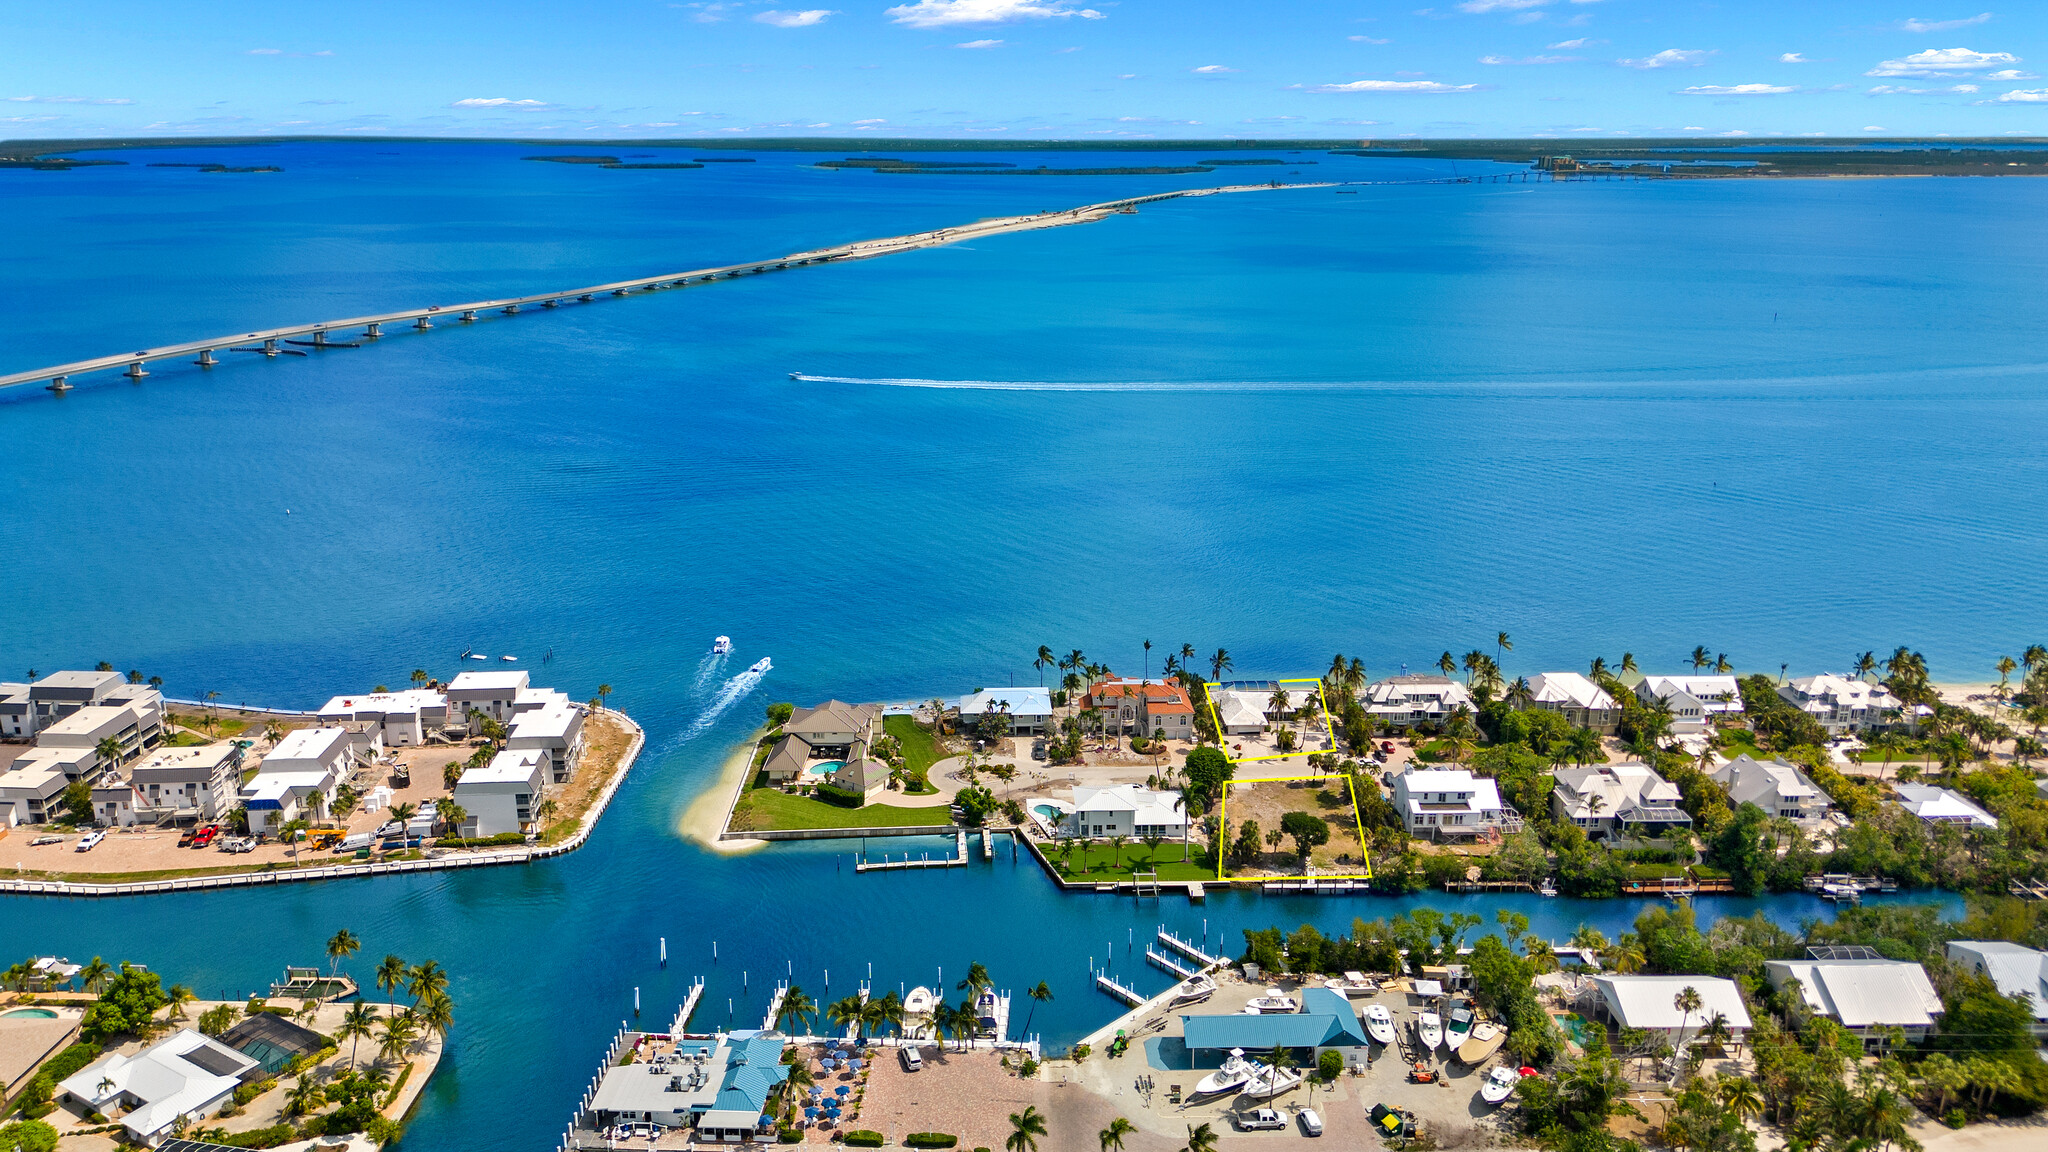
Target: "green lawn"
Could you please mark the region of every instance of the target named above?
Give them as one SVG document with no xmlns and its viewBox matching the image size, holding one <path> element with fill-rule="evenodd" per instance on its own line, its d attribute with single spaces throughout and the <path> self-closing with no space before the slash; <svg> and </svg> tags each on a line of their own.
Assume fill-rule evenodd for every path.
<svg viewBox="0 0 2048 1152">
<path fill-rule="evenodd" d="M 1182 845 L 1177 841 L 1161 843 L 1155 853 L 1142 842 L 1127 843 L 1118 853 L 1106 842 L 1073 841 L 1074 849 L 1071 859 L 1048 845 L 1047 856 L 1058 870 L 1064 861 L 1069 869 L 1061 874 L 1066 880 L 1077 882 L 1131 881 L 1140 864 L 1148 871 L 1155 868 L 1161 881 L 1204 881 L 1216 879 L 1213 859 L 1206 862 L 1206 849 L 1196 842 L 1188 845 L 1188 863 L 1182 863 Z"/>
<path fill-rule="evenodd" d="M 756 789 L 743 795 L 735 807 L 730 827 L 735 832 L 743 831 L 931 825 L 951 824 L 950 815 L 946 807 L 904 808 L 881 804 L 873 804 L 858 808 L 848 808 L 803 796 L 787 794 L 775 789 Z"/>
<path fill-rule="evenodd" d="M 892 715 L 884 718 L 885 733 L 897 739 L 905 760 L 904 769 L 911 774 L 929 770 L 932 765 L 952 754 L 941 747 L 933 733 L 917 725 L 912 717 L 907 715 Z"/>
</svg>

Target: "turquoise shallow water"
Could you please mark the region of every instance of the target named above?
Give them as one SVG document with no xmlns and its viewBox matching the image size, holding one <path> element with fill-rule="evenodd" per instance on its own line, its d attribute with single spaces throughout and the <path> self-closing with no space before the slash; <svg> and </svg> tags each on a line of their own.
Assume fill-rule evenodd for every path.
<svg viewBox="0 0 2048 1152">
<path fill-rule="evenodd" d="M 2043 184 L 2025 179 L 1390 186 L 1200 198 L 1090 225 L 411 335 L 304 360 L 242 363 L 0 398 L 0 491 L 7 495 L 0 667 L 53 669 L 105 659 L 166 677 L 171 694 L 303 706 L 422 668 L 449 675 L 462 649 L 521 654 L 540 680 L 586 697 L 601 683 L 650 730 L 650 748 L 589 849 L 536 868 L 132 902 L 0 903 L 0 952 L 129 956 L 210 992 L 253 989 L 347 923 L 370 955 L 434 956 L 452 970 L 463 1023 L 408 1146 L 540 1147 L 558 1127 L 637 985 L 656 1020 L 700 971 L 741 1021 L 777 972 L 844 993 L 872 961 L 880 983 L 919 983 L 983 958 L 1004 983 L 1053 982 L 1032 1029 L 1070 1041 L 1113 1011 L 1084 981 L 1091 956 L 1150 988 L 1142 938 L 1162 919 L 1185 934 L 1383 914 L 1396 902 L 1213 900 L 1206 910 L 1060 898 L 1012 864 L 855 880 L 842 845 L 719 859 L 679 841 L 677 817 L 768 700 L 911 698 L 1029 679 L 1039 643 L 1138 671 L 1142 644 L 1231 648 L 1239 676 L 1311 675 L 1340 650 L 1382 674 L 1514 634 L 1510 676 L 1631 652 L 1652 672 L 1701 643 L 1752 670 L 1841 668 L 1860 650 L 1914 644 L 1940 677 L 1972 677 L 2038 636 L 2043 478 Z M 0 370 L 270 323 L 601 281 L 1171 187 L 1245 179 L 1242 171 L 1183 177 L 913 177 L 821 171 L 786 153 L 691 171 L 611 171 L 519 161 L 532 148 L 361 144 L 123 154 L 132 161 L 278 163 L 283 174 L 236 176 L 142 167 L 1 173 Z M 1617 931 L 1640 905 L 1519 904 L 1560 937 L 1582 918 Z M 1450 174 L 1327 155 L 1302 178 Z M 727 676 L 766 654 L 776 667 L 754 691 L 720 693 Z M 729 668 L 700 667 L 717 633 L 737 640 Z M 1800 898 L 1767 904 L 1780 917 L 1827 914 Z M 1490 914 L 1503 901 L 1427 899 Z"/>
</svg>

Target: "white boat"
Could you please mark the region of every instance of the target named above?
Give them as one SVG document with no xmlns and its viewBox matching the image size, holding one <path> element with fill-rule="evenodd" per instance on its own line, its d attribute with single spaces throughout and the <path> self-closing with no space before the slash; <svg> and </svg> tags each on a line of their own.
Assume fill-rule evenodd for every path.
<svg viewBox="0 0 2048 1152">
<path fill-rule="evenodd" d="M 1304 1076 L 1300 1070 L 1267 1065 L 1254 1075 L 1244 1088 L 1244 1094 L 1254 1099 L 1270 1099 L 1295 1088 L 1303 1082 Z"/>
<path fill-rule="evenodd" d="M 1242 1049 L 1233 1048 L 1223 1064 L 1195 1086 L 1194 1094 L 1200 1096 L 1210 1096 L 1237 1091 L 1249 1081 L 1262 1069 L 1262 1065 L 1245 1057 Z"/>
<path fill-rule="evenodd" d="M 1416 1030 L 1419 1041 L 1427 1050 L 1434 1052 L 1441 1044 L 1443 1037 L 1443 1028 L 1441 1018 L 1435 1012 L 1423 1012 L 1418 1015 L 1416 1022 Z"/>
<path fill-rule="evenodd" d="M 1378 984 L 1358 971 L 1346 971 L 1341 978 L 1337 977 L 1328 978 L 1325 982 L 1325 987 L 1353 999 L 1378 992 Z"/>
<path fill-rule="evenodd" d="M 924 986 L 917 986 L 910 989 L 903 999 L 901 1029 L 904 1035 L 914 1037 L 920 1036 L 928 1025 L 935 1003 L 935 995 L 932 990 Z"/>
<path fill-rule="evenodd" d="M 720 635 L 715 638 L 711 648 L 711 653 L 720 655 L 729 654 L 733 651 L 732 640 L 728 636 Z"/>
<path fill-rule="evenodd" d="M 479 654 L 471 654 L 469 658 L 474 660 L 483 661 L 488 659 L 487 655 Z"/>
<path fill-rule="evenodd" d="M 1846 903 L 1859 903 L 1862 893 L 1861 887 L 1850 884 L 1827 883 L 1822 885 L 1819 894 L 1825 900 Z"/>
<path fill-rule="evenodd" d="M 1397 1036 L 1395 1026 L 1390 1012 L 1384 1005 L 1374 1004 L 1367 1007 L 1363 1014 L 1363 1021 L 1370 1039 L 1382 1045 L 1390 1045 L 1395 1043 Z"/>
<path fill-rule="evenodd" d="M 772 665 L 770 659 L 765 657 L 757 662 L 747 670 L 751 673 L 764 673 L 772 669 Z"/>
<path fill-rule="evenodd" d="M 1489 1104 L 1499 1104 L 1512 1094 L 1520 1078 L 1516 1070 L 1504 1064 L 1495 1066 L 1484 1080 L 1479 1091 L 1481 1098 Z"/>
<path fill-rule="evenodd" d="M 1212 977 L 1205 975 L 1198 975 L 1183 982 L 1176 990 L 1168 1007 L 1175 1007 L 1207 1000 L 1217 989 L 1217 984 Z"/>
<path fill-rule="evenodd" d="M 1277 987 L 1269 987 L 1264 995 L 1253 998 L 1246 1003 L 1246 1010 L 1253 1014 L 1286 1013 L 1296 1012 L 1299 1007 L 1298 1002 L 1287 996 Z"/>
<path fill-rule="evenodd" d="M 506 662 L 516 662 L 519 658 L 515 655 L 502 655 L 499 660 Z"/>
<path fill-rule="evenodd" d="M 1453 1009 L 1445 1032 L 1445 1047 L 1447 1051 L 1454 1051 L 1468 1039 L 1472 1032 L 1475 1021 L 1474 1015 L 1469 1007 L 1460 1006 Z"/>
<path fill-rule="evenodd" d="M 1454 1054 L 1461 1063 L 1475 1066 L 1481 1064 L 1501 1048 L 1506 1038 L 1506 1030 L 1491 1022 L 1481 1021 L 1474 1026 L 1471 1036 L 1456 1048 Z"/>
</svg>

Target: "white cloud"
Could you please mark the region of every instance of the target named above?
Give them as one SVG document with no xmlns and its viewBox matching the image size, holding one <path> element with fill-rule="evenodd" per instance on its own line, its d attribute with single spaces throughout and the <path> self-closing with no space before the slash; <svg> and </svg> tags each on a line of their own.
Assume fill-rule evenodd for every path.
<svg viewBox="0 0 2048 1152">
<path fill-rule="evenodd" d="M 247 53 L 253 55 L 282 55 L 282 50 L 271 48 L 250 49 Z"/>
<path fill-rule="evenodd" d="M 2009 53 L 1998 52 L 1986 53 L 1963 48 L 1923 50 L 1898 59 L 1882 61 L 1865 75 L 1881 77 L 1912 77 L 1942 79 L 1960 73 L 2020 63 L 2019 58 Z"/>
<path fill-rule="evenodd" d="M 1866 125 L 1862 130 L 1866 132 L 1882 132 L 1887 131 L 1886 127 L 1874 125 Z"/>
<path fill-rule="evenodd" d="M 1890 85 L 1873 86 L 1868 93 L 1873 95 L 1900 94 L 1925 95 L 1930 94 L 1961 93 L 1965 94 L 1979 92 L 1979 84 L 1957 84 L 1946 88 L 1918 88 Z"/>
<path fill-rule="evenodd" d="M 1005 41 L 998 39 L 979 39 L 955 44 L 954 48 L 975 50 L 988 49 L 1002 45 Z"/>
<path fill-rule="evenodd" d="M 1001 23 L 1020 20 L 1077 17 L 1088 19 L 1103 19 L 1105 15 L 1092 9 L 1073 7 L 1073 0 L 919 0 L 915 3 L 888 8 L 885 13 L 896 23 L 917 28 L 932 28 L 956 25 Z"/>
<path fill-rule="evenodd" d="M 1608 43 L 1606 41 L 1587 38 L 1576 38 L 1557 42 L 1547 46 L 1552 49 L 1575 50 L 1595 45 Z"/>
<path fill-rule="evenodd" d="M 1457 6 L 1464 12 L 1480 14 L 1498 11 L 1517 11 L 1540 7 L 1550 4 L 1553 0 L 1467 0 Z"/>
<path fill-rule="evenodd" d="M 114 105 L 130 105 L 136 102 L 129 98 L 106 98 L 59 96 L 31 96 L 6 97 L 11 102 L 58 104 Z"/>
<path fill-rule="evenodd" d="M 1681 129 L 1683 131 L 1705 131 L 1706 129 L 1702 126 L 1686 126 Z"/>
<path fill-rule="evenodd" d="M 1665 49 L 1651 56 L 1642 58 L 1625 58 L 1617 61 L 1620 65 L 1638 69 L 1652 69 L 1683 66 L 1699 66 L 1704 64 L 1708 56 L 1712 54 L 1712 50 L 1697 50 Z"/>
<path fill-rule="evenodd" d="M 1985 79 L 2002 81 L 2009 80 L 2029 80 L 2040 78 L 2037 74 L 2026 72 L 2016 69 L 2004 69 L 1986 74 Z"/>
<path fill-rule="evenodd" d="M 1545 65 L 1577 62 L 1584 58 L 1573 56 L 1538 55 L 1518 59 L 1504 56 L 1491 55 L 1480 57 L 1478 62 L 1489 65 Z"/>
<path fill-rule="evenodd" d="M 2009 91 L 1997 97 L 1997 102 L 2004 103 L 2048 103 L 2048 89 L 2026 90 L 2022 89 Z"/>
<path fill-rule="evenodd" d="M 1309 86 L 1304 90 L 1319 93 L 1354 93 L 1377 92 L 1404 93 L 1443 93 L 1473 91 L 1481 87 L 1477 84 L 1449 85 L 1434 81 L 1359 80 L 1347 83 Z"/>
<path fill-rule="evenodd" d="M 1198 74 L 1215 74 L 1237 72 L 1237 69 L 1217 64 L 1193 67 L 1191 71 Z"/>
<path fill-rule="evenodd" d="M 754 21 L 782 28 L 792 28 L 812 26 L 821 23 L 830 16 L 837 13 L 832 10 L 769 10 L 758 13 L 753 17 Z"/>
<path fill-rule="evenodd" d="M 466 98 L 454 102 L 449 106 L 459 108 L 511 108 L 536 109 L 550 107 L 547 103 L 540 100 L 501 98 Z"/>
<path fill-rule="evenodd" d="M 1378 45 L 1384 45 L 1392 42 L 1386 38 L 1375 38 L 1363 35 L 1353 35 L 1348 37 L 1349 41 Z"/>
<path fill-rule="evenodd" d="M 1911 17 L 1901 22 L 1899 26 L 1902 30 L 1913 33 L 1926 33 L 1952 30 L 1987 22 L 1993 18 L 1993 13 L 1985 12 L 1972 17 L 1942 21 L 1927 21 Z"/>
<path fill-rule="evenodd" d="M 1809 62 L 1802 53 L 1792 52 L 1782 53 L 1779 59 L 1779 63 L 1792 64 L 1800 64 Z"/>
<path fill-rule="evenodd" d="M 871 118 L 852 121 L 853 125 L 864 126 L 880 124 L 888 122 L 885 118 Z"/>
<path fill-rule="evenodd" d="M 1759 83 L 1750 83 L 1730 86 L 1720 85 L 1693 86 L 1681 89 L 1679 94 L 1718 96 L 1750 96 L 1787 94 L 1800 90 L 1795 86 L 1778 86 Z"/>
</svg>

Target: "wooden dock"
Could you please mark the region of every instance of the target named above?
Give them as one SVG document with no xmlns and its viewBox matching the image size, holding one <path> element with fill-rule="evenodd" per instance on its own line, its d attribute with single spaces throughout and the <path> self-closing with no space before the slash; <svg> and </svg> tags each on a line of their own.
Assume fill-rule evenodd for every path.
<svg viewBox="0 0 2048 1152">
<path fill-rule="evenodd" d="M 856 874 L 875 871 L 932 868 L 942 868 L 966 865 L 970 861 L 967 831 L 959 828 L 956 832 L 956 854 L 950 857 L 931 858 L 928 852 L 918 859 L 911 859 L 908 854 L 901 860 L 884 859 L 880 861 L 872 861 L 863 855 L 856 859 Z M 992 852 L 988 847 L 987 834 L 984 829 L 984 850 L 992 860 Z"/>
<path fill-rule="evenodd" d="M 1157 929 L 1157 940 L 1173 951 L 1194 961 L 1204 970 L 1226 965 L 1229 960 L 1208 953 L 1191 942 L 1182 939 L 1165 929 L 1163 925 Z M 1186 972 L 1191 976 L 1195 972 Z"/>
<path fill-rule="evenodd" d="M 1121 983 L 1107 973 L 1096 973 L 1095 983 L 1098 988 L 1134 1007 L 1145 1002 L 1145 997 Z"/>
<path fill-rule="evenodd" d="M 1170 953 L 1165 952 L 1154 946 L 1148 946 L 1146 957 L 1148 961 L 1182 979 L 1189 979 L 1198 974 L 1196 970 L 1188 966 Z"/>
</svg>

